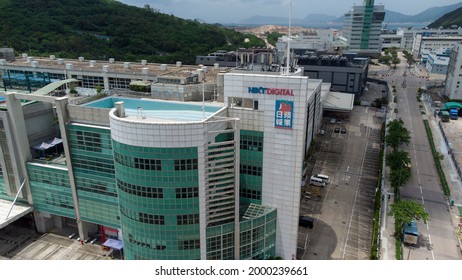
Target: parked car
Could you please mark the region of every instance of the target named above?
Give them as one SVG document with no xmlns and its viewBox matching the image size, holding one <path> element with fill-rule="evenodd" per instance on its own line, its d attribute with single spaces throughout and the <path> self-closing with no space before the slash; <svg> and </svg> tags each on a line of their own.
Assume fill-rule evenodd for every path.
<svg viewBox="0 0 462 280">
<path fill-rule="evenodd" d="M 336 119 L 334 118 L 333 117 L 330 121 L 331 124 L 335 124 L 336 123 Z"/>
<path fill-rule="evenodd" d="M 299 216 L 299 226 L 303 227 L 310 228 L 310 229 L 314 227 L 314 218 L 307 216 Z"/>
<path fill-rule="evenodd" d="M 340 131 L 340 127 L 339 129 L 338 127 L 334 129 L 335 134 L 336 133 L 339 133 Z"/>
<path fill-rule="evenodd" d="M 346 128 L 342 128 L 340 132 L 343 134 L 346 134 L 347 132 Z"/>
</svg>

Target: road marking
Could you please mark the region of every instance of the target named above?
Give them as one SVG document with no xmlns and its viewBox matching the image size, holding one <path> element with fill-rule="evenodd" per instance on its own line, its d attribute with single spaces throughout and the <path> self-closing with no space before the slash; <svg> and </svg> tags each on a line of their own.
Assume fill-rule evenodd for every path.
<svg viewBox="0 0 462 280">
<path fill-rule="evenodd" d="M 422 204 L 426 204 L 425 203 L 423 196 L 421 196 Z"/>
<path fill-rule="evenodd" d="M 357 180 L 356 183 L 356 189 L 354 198 L 353 203 L 353 205 L 350 217 L 349 216 L 349 221 L 348 228 L 346 236 L 342 259 L 343 261 L 345 258 L 346 250 L 348 243 L 351 227 L 352 222 L 356 204 L 359 191 L 359 180 Z M 367 148 L 369 143 L 368 139 L 370 132 L 370 128 L 366 126 L 366 133 L 365 137 L 366 141 L 365 142 L 364 152 L 362 157 L 362 161 L 360 166 L 359 175 L 361 176 L 363 168 L 366 155 Z"/>
<path fill-rule="evenodd" d="M 349 170 L 349 165 L 347 168 L 347 173 Z"/>
<path fill-rule="evenodd" d="M 420 184 L 419 186 L 421 194 L 423 194 L 422 187 Z"/>
<path fill-rule="evenodd" d="M 431 249 L 432 259 L 435 260 L 434 253 L 432 247 L 433 243 L 432 245 L 432 243 L 430 234 L 428 234 L 429 245 L 432 246 L 430 247 Z"/>
</svg>

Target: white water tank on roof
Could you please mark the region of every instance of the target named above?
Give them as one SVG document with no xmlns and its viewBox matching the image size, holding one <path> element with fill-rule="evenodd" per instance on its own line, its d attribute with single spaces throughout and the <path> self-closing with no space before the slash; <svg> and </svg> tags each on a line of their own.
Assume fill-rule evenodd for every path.
<svg viewBox="0 0 462 280">
<path fill-rule="evenodd" d="M 205 73 L 209 72 L 208 71 L 208 66 L 202 66 L 201 68 L 204 72 Z"/>
<path fill-rule="evenodd" d="M 83 58 L 82 56 L 77 59 L 81 62 L 85 61 L 84 60 L 84 56 Z"/>
<path fill-rule="evenodd" d="M 60 65 L 64 64 L 64 59 L 61 58 L 57 60 L 57 63 Z"/>
<path fill-rule="evenodd" d="M 143 69 L 142 67 L 142 74 L 144 75 L 148 75 L 149 73 L 149 68 L 148 67 L 144 67 Z"/>
<path fill-rule="evenodd" d="M 0 59 L 0 65 L 6 65 L 6 59 Z"/>
<path fill-rule="evenodd" d="M 33 57 L 27 57 L 26 60 L 27 63 L 31 63 L 33 61 Z"/>
<path fill-rule="evenodd" d="M 24 59 L 28 57 L 28 54 L 26 53 L 22 53 L 22 58 L 24 58 Z"/>
<path fill-rule="evenodd" d="M 162 71 L 166 71 L 168 67 L 167 64 L 161 64 L 160 67 L 161 72 Z"/>
<path fill-rule="evenodd" d="M 49 58 L 51 60 L 55 60 L 56 58 L 56 56 L 54 55 L 50 55 Z"/>
<path fill-rule="evenodd" d="M 131 63 L 129 62 L 124 62 L 124 69 L 130 69 L 131 67 Z"/>
<path fill-rule="evenodd" d="M 214 67 L 215 69 L 219 69 L 220 66 L 219 63 L 214 63 Z"/>
<path fill-rule="evenodd" d="M 69 63 L 66 64 L 66 69 L 69 70 L 73 70 L 73 64 Z"/>
<path fill-rule="evenodd" d="M 31 62 L 31 66 L 34 68 L 37 68 L 39 65 L 39 61 L 35 61 L 35 60 Z"/>
<path fill-rule="evenodd" d="M 217 76 L 217 86 L 220 87 L 224 87 L 224 73 L 219 73 Z"/>
<path fill-rule="evenodd" d="M 109 65 L 105 65 L 102 67 L 102 71 L 104 72 L 107 73 L 109 72 Z"/>
<path fill-rule="evenodd" d="M 143 65 L 147 65 L 147 60 L 141 60 L 141 64 Z"/>
<path fill-rule="evenodd" d="M 182 66 L 182 62 L 181 61 L 177 61 L 176 64 L 177 67 L 181 67 Z"/>
<path fill-rule="evenodd" d="M 205 76 L 204 71 L 205 70 L 199 69 L 197 69 L 196 72 L 198 76 L 198 82 L 202 82 L 204 79 L 204 74 Z"/>
<path fill-rule="evenodd" d="M 95 67 L 96 65 L 96 61 L 94 60 L 90 60 L 89 64 L 90 62 L 90 67 Z"/>
<path fill-rule="evenodd" d="M 115 59 L 114 61 L 114 58 L 109 58 L 109 63 L 112 63 L 110 64 L 114 63 Z"/>
</svg>

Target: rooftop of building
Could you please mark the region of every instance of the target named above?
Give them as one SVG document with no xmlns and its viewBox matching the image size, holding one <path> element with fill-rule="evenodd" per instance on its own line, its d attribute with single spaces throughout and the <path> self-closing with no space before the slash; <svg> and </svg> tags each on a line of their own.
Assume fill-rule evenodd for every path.
<svg viewBox="0 0 462 280">
<path fill-rule="evenodd" d="M 118 61 L 111 59 L 107 61 L 95 60 L 89 60 L 82 57 L 77 59 L 61 58 L 57 58 L 52 55 L 48 58 L 44 57 L 33 57 L 25 55 L 16 58 L 15 61 L 3 61 L 0 67 L 9 68 L 19 67 L 24 68 L 35 68 L 41 71 L 47 70 L 58 71 L 64 73 L 69 70 L 76 71 L 100 73 L 105 72 L 118 74 L 135 75 L 144 75 L 148 77 L 154 76 L 161 77 L 169 77 L 186 78 L 196 74 L 199 69 L 203 70 L 206 82 L 214 82 L 218 73 L 229 69 L 225 67 L 210 67 L 199 65 L 185 65 L 180 62 L 173 64 L 148 63 L 147 61 L 133 62 L 128 62 Z M 69 69 L 69 64 L 71 64 L 72 69 Z"/>
<path fill-rule="evenodd" d="M 117 102 L 123 102 L 125 114 L 125 118 L 132 119 L 136 119 L 137 121 L 156 122 L 182 122 L 203 121 L 216 114 L 219 110 L 223 108 L 224 104 L 216 102 L 213 103 L 209 102 L 199 103 L 201 102 L 182 102 L 170 101 L 146 98 L 133 98 L 125 97 L 111 96 L 81 105 L 85 107 L 110 109 L 115 108 Z"/>
</svg>

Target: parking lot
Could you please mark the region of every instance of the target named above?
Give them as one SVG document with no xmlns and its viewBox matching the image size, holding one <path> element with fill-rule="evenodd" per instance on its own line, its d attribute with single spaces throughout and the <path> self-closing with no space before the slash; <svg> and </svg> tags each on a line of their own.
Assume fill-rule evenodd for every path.
<svg viewBox="0 0 462 280">
<path fill-rule="evenodd" d="M 300 214 L 316 218 L 313 229 L 300 227 L 298 247 L 298 259 L 327 260 L 364 260 L 369 259 L 371 246 L 372 227 L 375 191 L 378 180 L 378 170 L 380 147 L 380 133 L 382 120 L 374 107 L 356 106 L 346 121 L 332 123 L 330 116 L 323 119 L 324 135 L 316 137 L 316 152 L 309 162 L 309 174 L 327 174 L 330 178 L 330 182 L 325 188 L 309 186 L 310 195 L 302 195 L 301 208 Z M 345 133 L 341 132 L 343 127 Z"/>
<path fill-rule="evenodd" d="M 70 239 L 64 231 L 60 232 L 36 233 L 32 227 L 22 224 L 20 221 L 0 230 L 0 260 L 90 260 L 108 260 L 112 259 L 111 251 L 107 251 L 103 250 L 102 246 L 97 244 L 82 244 L 75 239 Z"/>
</svg>

